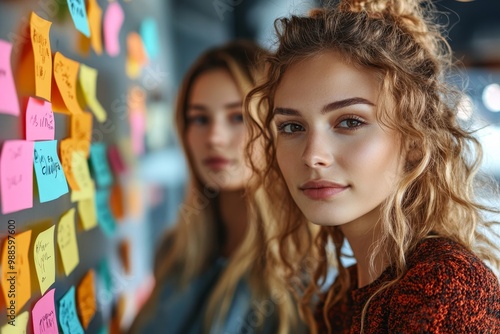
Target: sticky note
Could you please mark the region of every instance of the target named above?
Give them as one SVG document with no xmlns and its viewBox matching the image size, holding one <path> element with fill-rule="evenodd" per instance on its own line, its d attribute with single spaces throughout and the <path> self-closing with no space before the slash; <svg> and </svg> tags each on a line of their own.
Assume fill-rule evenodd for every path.
<svg viewBox="0 0 500 334">
<path fill-rule="evenodd" d="M 73 285 L 59 301 L 58 314 L 58 320 L 64 334 L 73 334 L 71 333 L 79 334 L 83 334 L 84 332 L 77 315 L 76 309 L 75 294 L 75 290 Z"/>
<path fill-rule="evenodd" d="M 25 311 L 17 316 L 16 316 L 15 320 L 13 320 L 9 321 L 6 325 L 2 326 L 0 332 L 3 334 L 26 334 L 27 332 L 27 327 L 29 319 L 29 315 L 28 311 Z"/>
<path fill-rule="evenodd" d="M 131 79 L 135 79 L 140 75 L 143 66 L 140 63 L 129 57 L 127 57 L 125 71 L 126 71 L 126 75 Z"/>
<path fill-rule="evenodd" d="M 128 57 L 129 57 L 138 63 L 142 65 L 148 62 L 148 58 L 144 46 L 141 36 L 136 32 L 130 32 L 127 36 L 127 47 Z"/>
<path fill-rule="evenodd" d="M 56 199 L 65 194 L 68 193 L 68 187 L 65 175 L 57 154 L 57 140 L 51 141 L 41 141 L 35 142 L 34 149 L 34 165 L 38 188 L 39 195 L 41 203 Z"/>
<path fill-rule="evenodd" d="M 49 101 L 51 100 L 51 90 L 52 68 L 52 57 L 49 36 L 50 27 L 52 23 L 41 18 L 33 12 L 32 13 L 30 19 L 30 28 L 32 47 L 34 58 L 34 63 L 35 85 L 36 96 L 43 98 Z"/>
<path fill-rule="evenodd" d="M 146 124 L 145 115 L 141 112 L 134 111 L 130 113 L 130 127 L 132 143 L 132 150 L 134 154 L 139 155 L 144 152 L 144 144 L 145 128 Z"/>
<path fill-rule="evenodd" d="M 98 277 L 100 278 L 103 287 L 106 292 L 111 292 L 112 288 L 112 279 L 111 275 L 108 261 L 104 258 L 99 262 L 98 269 Z"/>
<path fill-rule="evenodd" d="M 109 189 L 98 189 L 96 192 L 96 207 L 98 222 L 104 232 L 108 237 L 112 237 L 114 234 L 116 229 L 116 225 L 115 220 L 110 210 L 109 199 L 110 194 Z"/>
<path fill-rule="evenodd" d="M 116 145 L 110 145 L 108 148 L 108 157 L 111 169 L 115 174 L 119 174 L 125 171 L 126 169 L 125 165 L 123 160 L 118 146 Z"/>
<path fill-rule="evenodd" d="M 124 20 L 124 12 L 117 0 L 109 4 L 104 15 L 104 35 L 105 47 L 107 52 L 109 56 L 114 57 L 120 54 L 119 34 Z"/>
<path fill-rule="evenodd" d="M 79 190 L 79 187 L 75 177 L 74 178 L 72 167 L 73 152 L 78 152 L 77 145 L 77 141 L 70 138 L 66 138 L 60 142 L 60 146 L 59 147 L 62 166 L 68 183 L 72 191 Z M 84 152 L 79 152 L 84 156 Z"/>
<path fill-rule="evenodd" d="M 57 240 L 63 265 L 66 276 L 69 276 L 71 272 L 75 269 L 79 262 L 79 253 L 76 236 L 75 221 L 75 210 L 76 209 L 72 208 L 65 213 L 61 218 L 59 223 L 57 227 Z"/>
<path fill-rule="evenodd" d="M 8 220 L 7 225 L 8 234 L 4 242 L 2 256 L 2 283 L 1 285 L 6 303 L 7 321 L 11 320 L 15 320 L 15 315 L 19 313 L 31 296 L 31 274 L 28 254 L 31 237 L 31 230 L 26 231 L 19 234 L 15 233 L 16 228 L 14 220 Z"/>
<path fill-rule="evenodd" d="M 96 96 L 96 91 L 97 77 L 98 73 L 96 69 L 90 67 L 83 64 L 81 64 L 80 68 L 79 79 L 79 83 L 83 93 L 85 99 L 87 104 L 94 114 L 99 122 L 104 122 L 107 118 L 107 114 L 106 112 L 98 100 Z"/>
<path fill-rule="evenodd" d="M 90 27 L 91 37 L 91 45 L 96 54 L 101 55 L 102 53 L 102 39 L 101 35 L 102 29 L 102 10 L 97 1 L 98 0 L 89 0 L 88 17 Z"/>
<path fill-rule="evenodd" d="M 87 329 L 90 322 L 94 316 L 96 312 L 95 280 L 95 274 L 94 270 L 89 270 L 83 278 L 78 286 L 77 291 L 77 307 L 83 327 Z"/>
<path fill-rule="evenodd" d="M 19 116 L 19 103 L 16 90 L 12 72 L 11 63 L 11 58 L 12 44 L 3 40 L 0 40 L 0 113 L 11 114 L 9 115 Z"/>
<path fill-rule="evenodd" d="M 34 263 L 42 296 L 55 281 L 55 257 L 54 236 L 55 226 L 52 226 L 39 234 L 36 239 L 33 247 Z"/>
<path fill-rule="evenodd" d="M 88 156 L 89 152 L 92 133 L 92 114 L 87 112 L 82 112 L 75 114 L 71 115 L 71 129 L 70 133 L 72 138 L 81 144 L 77 147 L 84 150 L 86 156 Z"/>
<path fill-rule="evenodd" d="M 78 102 L 76 86 L 79 66 L 80 66 L 79 62 L 72 60 L 66 57 L 59 52 L 56 52 L 54 59 L 54 79 L 56 86 L 53 90 L 52 95 L 52 105 L 54 111 L 67 114 L 79 113 L 83 112 Z"/>
<path fill-rule="evenodd" d="M 0 158 L 0 185 L 2 205 L 2 213 L 6 214 L 33 207 L 33 161 L 34 143 L 29 141 L 17 140 L 9 140 L 4 142 Z"/>
<path fill-rule="evenodd" d="M 85 36 L 90 37 L 90 30 L 88 22 L 87 14 L 84 0 L 67 0 L 68 5 L 70 13 L 75 25 L 76 29 L 83 33 Z"/>
<path fill-rule="evenodd" d="M 147 53 L 150 59 L 155 59 L 159 52 L 159 44 L 160 46 L 158 32 L 156 22 L 153 18 L 147 18 L 142 21 L 140 28 L 140 33 Z"/>
<path fill-rule="evenodd" d="M 54 300 L 54 295 L 55 289 L 51 289 L 37 301 L 32 311 L 33 334 L 59 334 L 58 328 Z"/>
<path fill-rule="evenodd" d="M 79 190 L 76 190 L 71 193 L 71 201 L 73 202 L 94 197 L 95 189 L 94 183 L 90 175 L 87 160 L 84 156 L 81 151 L 74 151 L 73 154 L 71 163 L 73 175 L 78 185 Z"/>
<path fill-rule="evenodd" d="M 98 187 L 102 187 L 101 188 L 110 186 L 112 184 L 113 180 L 109 167 L 107 156 L 107 148 L 105 144 L 101 142 L 91 144 L 90 153 L 90 165 Z"/>
<path fill-rule="evenodd" d="M 124 270 L 125 274 L 130 274 L 131 270 L 130 261 L 130 242 L 127 240 L 122 240 L 119 245 L 119 251 L 120 257 Z"/>
<path fill-rule="evenodd" d="M 91 198 L 85 199 L 78 201 L 78 210 L 80 217 L 81 224 L 84 230 L 89 230 L 97 226 L 97 219 L 95 199 L 94 196 Z"/>
<path fill-rule="evenodd" d="M 112 186 L 111 190 L 110 199 L 110 205 L 111 211 L 114 217 L 119 220 L 124 218 L 125 214 L 124 205 L 124 197 L 122 187 L 120 183 L 116 183 Z"/>
<path fill-rule="evenodd" d="M 52 109 L 52 105 L 50 102 L 34 98 L 35 97 L 29 97 L 26 110 L 26 140 L 54 140 L 55 132 L 55 124 L 54 115 Z"/>
</svg>

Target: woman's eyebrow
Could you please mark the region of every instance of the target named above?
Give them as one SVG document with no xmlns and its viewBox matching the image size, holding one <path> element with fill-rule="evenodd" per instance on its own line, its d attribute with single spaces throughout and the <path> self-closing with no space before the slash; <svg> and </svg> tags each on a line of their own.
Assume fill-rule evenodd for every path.
<svg viewBox="0 0 500 334">
<path fill-rule="evenodd" d="M 364 104 L 368 105 L 375 106 L 375 104 L 364 98 L 358 97 L 353 97 L 355 98 L 350 98 L 332 102 L 324 106 L 321 111 L 321 114 L 323 114 L 339 109 L 349 106 L 357 104 Z"/>
</svg>

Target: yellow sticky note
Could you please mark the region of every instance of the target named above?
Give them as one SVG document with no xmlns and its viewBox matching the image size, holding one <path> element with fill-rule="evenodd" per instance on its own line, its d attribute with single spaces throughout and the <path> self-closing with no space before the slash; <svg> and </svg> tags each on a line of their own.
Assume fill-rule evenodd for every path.
<svg viewBox="0 0 500 334">
<path fill-rule="evenodd" d="M 50 27 L 52 23 L 41 18 L 32 11 L 30 19 L 30 30 L 34 59 L 35 86 L 36 96 L 43 98 L 49 101 L 51 100 L 51 89 L 52 67 L 52 57 L 49 36 Z"/>
<path fill-rule="evenodd" d="M 71 165 L 73 176 L 76 181 L 78 185 L 79 190 L 72 191 L 71 196 L 71 201 L 73 202 L 80 201 L 86 199 L 93 198 L 95 191 L 94 184 L 90 175 L 88 164 L 85 156 L 82 151 L 73 151 Z"/>
<path fill-rule="evenodd" d="M 78 203 L 78 210 L 83 229 L 85 230 L 89 230 L 97 226 L 97 217 L 96 212 L 95 201 L 94 197 L 86 199 L 80 200 Z"/>
<path fill-rule="evenodd" d="M 88 112 L 82 112 L 71 115 L 71 138 L 75 140 L 79 143 L 78 147 L 84 150 L 86 157 L 89 153 L 92 133 L 92 114 Z"/>
<path fill-rule="evenodd" d="M 5 325 L 1 327 L 1 333 L 4 334 L 26 334 L 27 332 L 27 327 L 29 319 L 29 313 L 28 311 L 24 311 L 24 312 L 17 316 L 16 315 L 15 321 L 10 321 Z"/>
<path fill-rule="evenodd" d="M 67 180 L 70 187 L 72 191 L 78 191 L 79 189 L 78 184 L 74 176 L 73 177 L 72 164 L 73 152 L 77 150 L 77 144 L 75 140 L 70 138 L 68 138 L 61 141 L 59 147 L 60 151 L 61 163 Z"/>
<path fill-rule="evenodd" d="M 107 118 L 107 114 L 106 112 L 98 100 L 96 96 L 96 87 L 98 71 L 91 67 L 81 64 L 80 68 L 79 79 L 79 83 L 83 93 L 85 100 L 87 104 L 94 114 L 99 122 L 104 122 Z"/>
<path fill-rule="evenodd" d="M 76 209 L 72 208 L 65 213 L 60 220 L 57 229 L 57 240 L 64 269 L 66 276 L 68 276 L 75 269 L 79 262 L 79 254 L 76 236 L 75 221 L 75 210 Z"/>
<path fill-rule="evenodd" d="M 102 10 L 96 0 L 89 0 L 88 17 L 89 22 L 90 26 L 91 36 L 91 45 L 94 50 L 98 55 L 102 55 Z"/>
<path fill-rule="evenodd" d="M 129 57 L 127 57 L 125 69 L 127 76 L 131 79 L 136 79 L 140 74 L 142 69 L 142 65 L 135 60 Z"/>
<path fill-rule="evenodd" d="M 18 234 L 15 233 L 16 227 L 14 220 L 9 220 L 7 226 L 8 234 L 4 242 L 2 257 L 2 287 L 6 304 L 7 321 L 14 320 L 25 304 L 31 297 L 31 277 L 28 254 L 31 238 L 31 230 Z"/>
<path fill-rule="evenodd" d="M 77 289 L 77 307 L 81 322 L 84 328 L 87 329 L 90 322 L 94 316 L 96 311 L 95 281 L 95 273 L 93 270 L 89 270 L 80 283 Z"/>
<path fill-rule="evenodd" d="M 40 287 L 42 296 L 55 281 L 55 257 L 54 236 L 55 226 L 52 226 L 38 235 L 36 239 L 33 247 L 34 261 Z"/>
<path fill-rule="evenodd" d="M 79 66 L 79 62 L 70 59 L 64 56 L 60 52 L 56 52 L 54 59 L 54 80 L 55 86 L 52 92 L 52 103 L 53 111 L 68 114 L 80 113 L 83 112 L 78 102 L 76 86 Z"/>
</svg>

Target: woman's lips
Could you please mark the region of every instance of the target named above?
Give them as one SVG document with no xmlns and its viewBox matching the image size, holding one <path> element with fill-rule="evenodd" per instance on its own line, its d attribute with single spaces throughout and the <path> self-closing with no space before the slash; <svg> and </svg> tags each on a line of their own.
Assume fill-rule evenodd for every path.
<svg viewBox="0 0 500 334">
<path fill-rule="evenodd" d="M 343 185 L 336 183 L 328 181 L 322 180 L 316 181 L 309 181 L 305 183 L 301 186 L 299 188 L 306 196 L 314 200 L 324 200 L 332 197 L 346 190 L 350 186 Z"/>
<path fill-rule="evenodd" d="M 230 164 L 230 160 L 220 157 L 210 157 L 203 160 L 203 164 L 209 168 L 213 170 L 219 170 L 223 169 L 229 165 Z"/>
</svg>

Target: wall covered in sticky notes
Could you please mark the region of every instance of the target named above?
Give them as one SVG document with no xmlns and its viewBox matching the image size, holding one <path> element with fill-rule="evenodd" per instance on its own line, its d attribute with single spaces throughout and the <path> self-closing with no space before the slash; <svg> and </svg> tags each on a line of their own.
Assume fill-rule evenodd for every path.
<svg viewBox="0 0 500 334">
<path fill-rule="evenodd" d="M 141 173 L 141 162 L 161 150 L 167 150 L 175 144 L 172 135 L 148 145 L 146 127 L 150 122 L 158 124 L 155 133 L 169 133 L 169 123 L 163 124 L 149 119 L 150 104 L 172 105 L 173 76 L 153 74 L 173 72 L 172 44 L 168 34 L 171 14 L 167 1 L 157 0 L 144 2 L 135 0 L 17 0 L 0 2 L 0 309 L 0 332 L 5 333 L 108 333 L 118 326 L 125 328 L 135 310 L 134 299 L 151 285 L 150 264 L 153 247 L 142 247 L 151 244 L 146 208 L 152 196 L 148 196 Z M 164 108 L 163 113 L 169 113 L 172 109 Z"/>
</svg>

